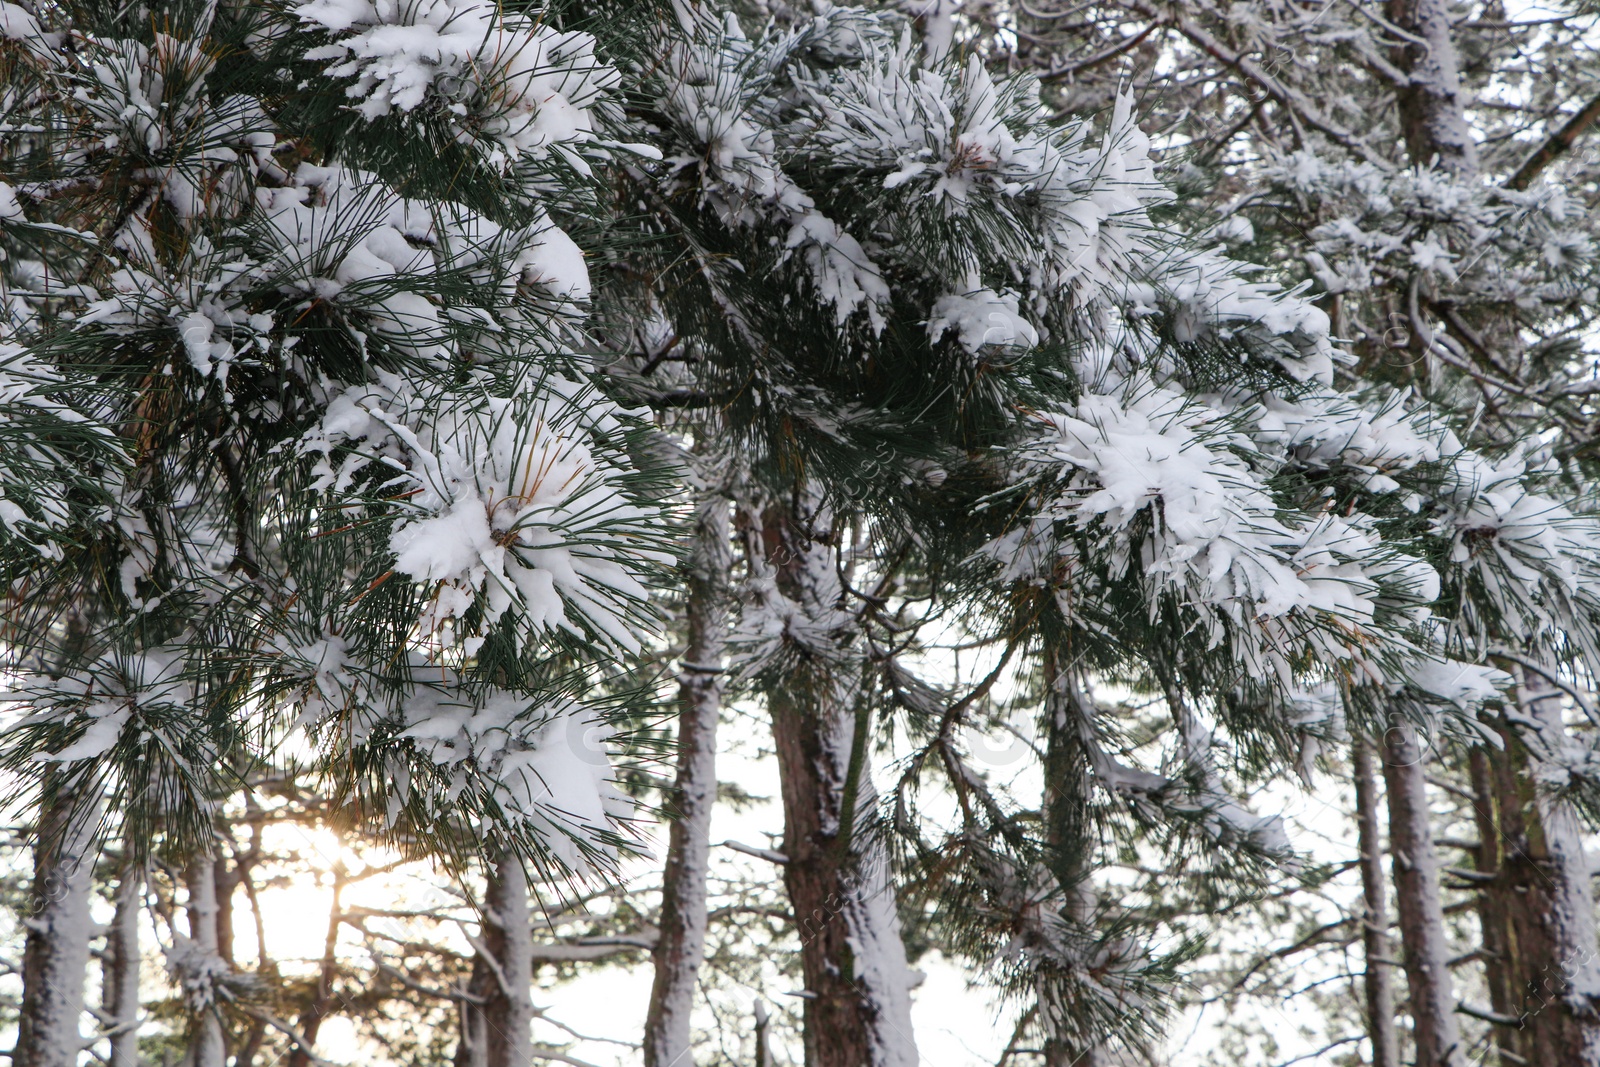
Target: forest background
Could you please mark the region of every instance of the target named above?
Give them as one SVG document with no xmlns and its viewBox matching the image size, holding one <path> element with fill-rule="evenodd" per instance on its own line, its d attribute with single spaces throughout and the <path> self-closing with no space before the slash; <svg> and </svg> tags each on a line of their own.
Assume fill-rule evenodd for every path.
<svg viewBox="0 0 1600 1067">
<path fill-rule="evenodd" d="M 277 1063 L 1003 1064 L 1600 1064 L 1600 969 L 1590 855 L 1599 803 L 1600 525 L 1595 522 L 1600 65 L 1593 4 L 923 0 L 868 4 L 318 0 L 250 5 L 3 4 L 1 194 L 7 655 L 4 1009 L 15 1065 Z"/>
</svg>

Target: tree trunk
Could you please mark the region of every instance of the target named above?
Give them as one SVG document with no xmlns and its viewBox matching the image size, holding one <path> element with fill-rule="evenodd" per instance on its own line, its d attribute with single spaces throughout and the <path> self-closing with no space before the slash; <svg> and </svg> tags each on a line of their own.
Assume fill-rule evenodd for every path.
<svg viewBox="0 0 1600 1067">
<path fill-rule="evenodd" d="M 1521 668 L 1520 717 L 1535 736 L 1533 750 L 1504 728 L 1505 753 L 1479 753 L 1473 768 L 1485 868 L 1492 859 L 1496 880 L 1481 889 L 1491 999 L 1499 994 L 1520 1023 L 1516 1030 L 1496 1034 L 1496 1043 L 1529 1064 L 1600 1064 L 1600 977 L 1590 874 L 1581 844 L 1582 830 L 1573 813 L 1538 790 L 1536 770 L 1543 753 L 1557 753 L 1565 743 L 1559 696 L 1542 679 Z M 1389 19 L 1418 39 L 1395 48 L 1395 64 L 1410 75 L 1411 83 L 1396 94 L 1411 161 L 1422 166 L 1435 159 L 1462 179 L 1477 177 L 1478 159 L 1465 118 L 1447 0 L 1389 0 Z M 1505 338 L 1504 348 L 1521 347 L 1515 324 L 1508 321 L 1488 331 Z M 1493 780 L 1495 804 L 1484 805 L 1485 787 Z"/>
<path fill-rule="evenodd" d="M 877 804 L 868 766 L 868 709 L 860 699 L 861 673 L 849 648 L 855 620 L 840 610 L 842 595 L 832 550 L 810 537 L 794 513 L 777 508 L 767 513 L 762 531 L 766 562 L 773 568 L 792 647 L 792 667 L 767 690 L 785 815 L 785 882 L 800 932 L 805 991 L 805 1060 L 807 1067 L 915 1067 L 918 1061 L 909 1018 L 911 978 L 902 943 L 887 850 L 869 816 Z"/>
<path fill-rule="evenodd" d="M 80 1024 L 85 1002 L 84 982 L 88 965 L 91 927 L 90 909 L 97 807 L 84 810 L 70 794 L 48 798 L 42 808 L 34 849 L 35 868 L 23 961 L 23 993 L 17 1042 L 12 1058 L 13 1067 L 75 1067 L 82 1044 Z"/>
<path fill-rule="evenodd" d="M 139 984 L 141 960 L 139 938 L 139 924 L 142 901 L 142 881 L 139 870 L 131 863 L 124 863 L 116 896 L 114 917 L 108 930 L 103 981 L 103 1009 L 114 1030 L 110 1043 L 109 1067 L 138 1067 L 138 1030 L 140 1018 Z"/>
<path fill-rule="evenodd" d="M 1531 754 L 1527 745 L 1517 744 L 1512 750 L 1523 765 L 1516 780 L 1521 792 L 1527 857 L 1526 902 L 1530 924 L 1530 947 L 1541 951 L 1542 958 L 1523 952 L 1524 982 L 1531 1002 L 1523 1006 L 1524 1024 L 1531 1035 L 1531 1052 L 1540 1062 L 1600 1065 L 1600 969 L 1590 868 L 1583 850 L 1583 830 L 1572 808 L 1539 789 L 1534 772 L 1539 756 L 1559 753 L 1567 744 L 1560 693 L 1535 673 L 1523 668 L 1517 693 L 1523 715 L 1537 736 L 1529 739 L 1541 752 Z"/>
<path fill-rule="evenodd" d="M 1398 913 L 1405 958 L 1417 1067 L 1459 1067 L 1465 1060 L 1454 1012 L 1456 1004 L 1448 967 L 1449 950 L 1444 929 L 1438 865 L 1432 839 L 1424 769 L 1424 755 L 1412 727 L 1395 718 L 1385 736 L 1384 765 L 1390 820 L 1390 840 Z M 1410 77 L 1407 84 L 1396 89 L 1396 102 L 1409 156 L 1417 166 L 1438 165 L 1465 180 L 1477 175 L 1477 149 L 1464 116 L 1459 75 L 1447 0 L 1388 0 L 1387 17 L 1409 37 L 1393 48 L 1392 62 Z"/>
<path fill-rule="evenodd" d="M 1523 992 L 1516 979 L 1520 954 L 1514 913 L 1520 908 L 1512 888 L 1507 853 L 1508 843 L 1520 838 L 1520 805 L 1514 800 L 1508 812 L 1499 782 L 1512 780 L 1506 751 L 1477 745 L 1469 752 L 1469 771 L 1474 801 L 1474 815 L 1480 843 L 1473 857 L 1476 871 L 1494 878 L 1477 886 L 1477 906 L 1481 936 L 1480 948 L 1492 1012 L 1509 1018 L 1520 1014 Z M 1498 1057 L 1502 1066 L 1526 1062 L 1526 1028 L 1495 1026 L 1489 1034 L 1495 1048 L 1505 1054 Z"/>
<path fill-rule="evenodd" d="M 1045 758 L 1045 789 L 1041 807 L 1049 867 L 1056 883 L 1060 905 L 1071 921 L 1086 926 L 1093 922 L 1095 900 L 1088 807 L 1092 787 L 1089 764 L 1077 728 L 1079 713 L 1069 702 L 1078 680 L 1062 672 L 1056 648 L 1046 647 L 1044 665 L 1046 687 L 1044 728 L 1048 739 Z M 1054 1002 L 1046 989 L 1037 991 L 1038 1014 L 1044 1034 L 1043 1059 L 1045 1067 L 1102 1067 L 1107 1061 L 1103 1043 L 1084 1035 L 1070 1006 Z"/>
<path fill-rule="evenodd" d="M 754 1039 L 755 1067 L 773 1067 L 769 1036 L 770 1019 L 764 1000 L 756 999 L 754 1007 L 754 1020 L 755 1024 Z"/>
<path fill-rule="evenodd" d="M 1390 845 L 1416 1055 L 1416 1067 L 1464 1067 L 1465 1059 L 1455 1015 L 1456 1003 L 1447 961 L 1450 955 L 1445 932 L 1438 865 L 1431 832 L 1423 751 L 1411 726 L 1397 722 L 1385 734 L 1384 771 L 1388 800 Z"/>
<path fill-rule="evenodd" d="M 201 955 L 220 961 L 218 929 L 219 911 L 217 892 L 216 861 L 211 856 L 201 856 L 191 863 L 186 879 L 189 896 L 185 911 L 190 939 Z M 226 1067 L 226 1038 L 220 1014 L 220 1005 L 212 995 L 194 1018 L 189 1061 L 195 1067 Z"/>
<path fill-rule="evenodd" d="M 337 943 L 342 921 L 342 899 L 347 873 L 342 862 L 337 862 L 333 870 L 332 896 L 317 987 L 311 1002 L 300 1016 L 298 1028 L 307 1042 L 304 1046 L 298 1044 L 291 1050 L 288 1061 L 289 1067 L 310 1067 L 321 1023 L 330 1012 L 333 1004 L 333 986 L 337 971 Z"/>
<path fill-rule="evenodd" d="M 1557 751 L 1565 742 L 1558 695 L 1524 673 L 1519 687 L 1520 727 L 1515 729 L 1503 720 L 1496 723 L 1504 747 L 1475 750 L 1471 765 L 1480 836 L 1479 869 L 1495 877 L 1479 887 L 1486 967 L 1494 1012 L 1519 1020 L 1515 1026 L 1496 1027 L 1493 1037 L 1505 1063 L 1600 1064 L 1600 1020 L 1594 1015 L 1600 982 L 1589 868 L 1582 849 L 1582 830 L 1571 811 L 1542 793 L 1535 780 L 1542 753 Z"/>
<path fill-rule="evenodd" d="M 492 974 L 482 991 L 486 999 L 482 1009 L 485 1067 L 528 1067 L 532 1057 L 532 1025 L 534 1015 L 531 994 L 532 966 L 532 936 L 526 877 L 520 860 L 511 854 L 500 858 L 488 875 L 481 940 L 487 953 L 483 961 Z"/>
<path fill-rule="evenodd" d="M 675 783 L 666 806 L 671 821 L 659 925 L 661 933 L 653 953 L 655 973 L 642 1050 L 646 1067 L 692 1067 L 690 1017 L 707 931 L 706 883 L 710 849 L 709 832 L 717 790 L 716 737 L 721 705 L 727 602 L 731 557 L 729 514 L 726 502 L 713 498 L 703 500 L 697 514 L 693 555 L 686 585 L 688 632 L 679 685 L 678 765 Z"/>
<path fill-rule="evenodd" d="M 231 971 L 236 967 L 234 952 L 234 914 L 233 899 L 234 891 L 239 883 L 239 871 L 228 863 L 224 855 L 220 853 L 214 864 L 215 892 L 217 904 L 216 928 L 217 934 L 217 954 L 228 966 Z"/>
<path fill-rule="evenodd" d="M 1451 4 L 1446 0 L 1388 0 L 1388 19 L 1414 39 L 1397 44 L 1392 51 L 1393 65 L 1409 75 L 1409 83 L 1396 90 L 1401 126 L 1412 162 L 1422 167 L 1437 161 L 1441 167 L 1461 177 L 1475 177 L 1478 167 L 1477 150 L 1464 114 L 1456 50 L 1451 35 Z"/>
<path fill-rule="evenodd" d="M 452 1060 L 452 1067 L 487 1067 L 487 1027 L 483 1005 L 462 999 L 459 1003 L 460 1034 L 456 1050 Z M 493 973 L 480 954 L 475 958 L 472 971 L 465 992 L 473 997 L 486 995 L 488 983 L 493 980 Z"/>
<path fill-rule="evenodd" d="M 1389 938 L 1385 880 L 1383 870 L 1383 847 L 1377 808 L 1377 784 L 1374 771 L 1372 745 L 1367 738 L 1358 736 L 1353 743 L 1352 758 L 1355 787 L 1359 853 L 1364 909 L 1362 920 L 1365 963 L 1364 978 L 1368 1032 L 1372 1048 L 1371 1067 L 1400 1067 L 1398 1035 L 1396 1027 Z"/>
</svg>

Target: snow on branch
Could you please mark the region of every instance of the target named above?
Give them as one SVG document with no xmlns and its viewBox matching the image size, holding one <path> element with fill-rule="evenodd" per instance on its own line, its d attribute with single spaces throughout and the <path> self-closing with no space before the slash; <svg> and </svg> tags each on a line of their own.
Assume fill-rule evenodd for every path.
<svg viewBox="0 0 1600 1067">
<path fill-rule="evenodd" d="M 305 25 L 326 32 L 332 42 L 306 51 L 306 59 L 335 61 L 325 69 L 329 77 L 355 80 L 345 91 L 367 121 L 427 106 L 441 114 L 464 142 L 488 142 L 490 162 L 504 165 L 557 152 L 585 174 L 588 168 L 578 153 L 596 137 L 596 110 L 620 81 L 620 73 L 596 57 L 592 34 L 560 31 L 532 14 L 509 14 L 488 0 L 311 0 L 293 5 L 293 11 Z"/>
</svg>

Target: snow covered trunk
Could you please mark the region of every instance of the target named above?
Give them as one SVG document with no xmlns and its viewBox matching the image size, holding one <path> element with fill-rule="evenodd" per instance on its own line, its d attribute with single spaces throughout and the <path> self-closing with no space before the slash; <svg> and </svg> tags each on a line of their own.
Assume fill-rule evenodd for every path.
<svg viewBox="0 0 1600 1067">
<path fill-rule="evenodd" d="M 1071 706 L 1069 691 L 1078 682 L 1063 672 L 1056 648 L 1045 649 L 1047 751 L 1045 758 L 1045 794 L 1041 805 L 1048 851 L 1048 863 L 1069 918 L 1076 923 L 1091 924 L 1094 916 L 1091 828 L 1088 823 L 1088 803 L 1092 787 L 1089 764 L 1078 734 L 1078 712 Z M 1043 1060 L 1046 1067 L 1102 1067 L 1107 1062 L 1104 1045 L 1081 1037 L 1051 1010 L 1050 996 L 1042 989 L 1038 997 L 1044 1034 Z"/>
<path fill-rule="evenodd" d="M 830 656 L 797 641 L 792 670 L 766 692 L 780 774 L 785 821 L 785 882 L 799 931 L 805 988 L 805 1067 L 914 1067 L 919 1062 L 910 1021 L 910 992 L 914 984 L 901 936 L 887 848 L 871 818 L 878 800 L 871 782 L 862 709 L 856 708 L 860 671 L 845 648 Z M 838 577 L 832 550 L 808 537 L 793 513 L 777 508 L 766 513 L 762 534 L 767 561 L 775 570 L 779 591 L 811 620 L 790 620 L 790 627 L 821 619 L 837 610 Z"/>
<path fill-rule="evenodd" d="M 660 936 L 654 951 L 655 974 L 643 1045 L 645 1067 L 691 1067 L 690 1016 L 704 950 L 707 924 L 706 883 L 710 849 L 709 832 L 717 790 L 716 737 L 721 706 L 731 552 L 728 505 L 723 499 L 707 498 L 698 508 L 686 592 L 687 638 L 680 677 L 677 775 L 667 808 L 671 820 L 659 924 Z"/>
<path fill-rule="evenodd" d="M 902 0 L 901 9 L 915 19 L 921 31 L 926 63 L 930 66 L 938 64 L 948 56 L 954 43 L 956 13 L 960 6 L 960 0 Z"/>
<path fill-rule="evenodd" d="M 1436 160 L 1444 168 L 1463 177 L 1476 174 L 1478 167 L 1477 149 L 1463 112 L 1464 103 L 1456 49 L 1451 35 L 1452 15 L 1450 0 L 1388 0 L 1388 18 L 1409 37 L 1392 48 L 1392 60 L 1397 68 L 1409 75 L 1409 83 L 1397 88 L 1396 93 L 1402 129 L 1413 164 L 1428 166 Z"/>
<path fill-rule="evenodd" d="M 139 990 L 140 970 L 139 920 L 142 903 L 142 879 L 136 865 L 126 862 L 122 871 L 116 897 L 114 916 L 106 935 L 107 940 L 103 982 L 103 1009 L 113 1030 L 110 1042 L 109 1067 L 138 1067 L 138 1029 L 140 1014 Z"/>
<path fill-rule="evenodd" d="M 1389 814 L 1389 833 L 1397 906 L 1409 992 L 1417 1067 L 1465 1067 L 1465 1056 L 1455 1015 L 1456 1003 L 1448 966 L 1450 954 L 1444 923 L 1438 863 L 1431 832 L 1423 751 L 1411 726 L 1397 721 L 1385 734 L 1384 768 Z"/>
<path fill-rule="evenodd" d="M 35 868 L 23 961 L 23 993 L 17 1041 L 12 1057 L 13 1067 L 76 1067 L 83 1043 L 80 1029 L 91 932 L 90 903 L 97 809 L 84 810 L 68 795 L 50 798 L 41 811 L 35 846 Z"/>
<path fill-rule="evenodd" d="M 186 915 L 190 939 L 203 959 L 219 958 L 219 912 L 215 858 L 202 855 L 191 863 L 186 876 L 188 895 Z M 226 1040 L 220 1015 L 220 1006 L 213 997 L 197 1012 L 187 1062 L 195 1067 L 226 1067 Z"/>
<path fill-rule="evenodd" d="M 770 1018 L 764 1001 L 757 999 L 754 1008 L 754 1020 L 755 1024 L 754 1043 L 755 1067 L 772 1067 L 772 1057 L 769 1038 Z"/>
<path fill-rule="evenodd" d="M 486 1067 L 528 1067 L 532 1057 L 532 1026 L 534 1014 L 531 996 L 532 962 L 532 936 L 526 876 L 521 863 L 515 856 L 507 855 L 500 858 L 488 876 L 482 941 L 493 978 L 484 990 L 485 1000 L 483 1007 Z"/>
<path fill-rule="evenodd" d="M 1383 868 L 1383 848 L 1377 808 L 1377 786 L 1373 764 L 1372 743 L 1359 735 L 1353 743 L 1352 758 L 1355 789 L 1360 864 L 1363 892 L 1364 987 L 1372 1067 L 1400 1067 L 1398 1035 L 1395 1023 L 1393 986 L 1391 969 L 1385 882 Z"/>
<path fill-rule="evenodd" d="M 1529 874 L 1526 898 L 1530 919 L 1542 928 L 1529 940 L 1545 953 L 1543 959 L 1524 956 L 1523 986 L 1530 992 L 1520 1014 L 1529 1033 L 1533 1062 L 1600 1064 L 1600 966 L 1590 868 L 1583 849 L 1583 830 L 1575 811 L 1538 787 L 1533 759 L 1528 759 L 1518 780 L 1523 790 Z M 1523 718 L 1537 734 L 1540 749 L 1553 756 L 1568 747 L 1560 692 L 1535 672 L 1523 668 L 1517 695 Z M 1524 756 L 1528 750 L 1519 744 L 1515 754 Z"/>
</svg>

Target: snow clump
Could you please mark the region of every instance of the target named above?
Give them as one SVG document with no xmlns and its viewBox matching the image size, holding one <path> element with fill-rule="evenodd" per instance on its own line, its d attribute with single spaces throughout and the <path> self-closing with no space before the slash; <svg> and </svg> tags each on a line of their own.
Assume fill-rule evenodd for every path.
<svg viewBox="0 0 1600 1067">
<path fill-rule="evenodd" d="M 461 142 L 489 142 L 491 162 L 508 165 L 523 157 L 541 158 L 554 151 L 586 171 L 577 150 L 596 137 L 596 108 L 607 91 L 620 83 L 620 73 L 595 57 L 593 35 L 580 32 L 560 32 L 531 14 L 507 14 L 490 0 L 311 0 L 292 6 L 302 23 L 330 34 L 332 42 L 308 51 L 307 59 L 335 61 L 325 70 L 330 77 L 356 79 L 345 91 L 367 121 L 430 104 L 447 117 Z"/>
</svg>

